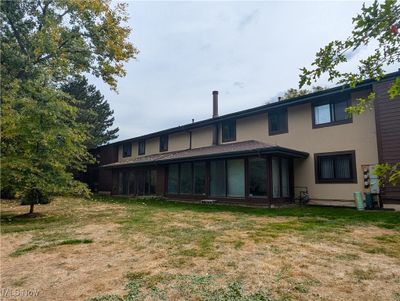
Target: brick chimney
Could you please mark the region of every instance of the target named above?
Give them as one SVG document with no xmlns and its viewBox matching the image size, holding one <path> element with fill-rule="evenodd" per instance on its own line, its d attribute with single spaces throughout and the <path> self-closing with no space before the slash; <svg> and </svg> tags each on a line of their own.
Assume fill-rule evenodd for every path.
<svg viewBox="0 0 400 301">
<path fill-rule="evenodd" d="M 218 117 L 218 91 L 214 91 L 212 92 L 213 96 L 213 113 L 212 117 L 214 118 Z"/>
</svg>

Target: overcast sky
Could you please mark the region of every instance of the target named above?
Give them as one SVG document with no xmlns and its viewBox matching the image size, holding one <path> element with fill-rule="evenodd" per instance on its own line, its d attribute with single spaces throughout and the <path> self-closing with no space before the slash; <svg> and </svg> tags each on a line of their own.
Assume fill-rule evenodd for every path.
<svg viewBox="0 0 400 301">
<path fill-rule="evenodd" d="M 194 118 L 197 121 L 212 117 L 212 90 L 219 90 L 219 111 L 220 115 L 265 104 L 279 95 L 286 89 L 298 86 L 299 68 L 310 65 L 317 50 L 331 40 L 347 38 L 352 28 L 351 20 L 360 10 L 363 2 L 129 2 L 129 24 L 133 29 L 130 39 L 140 51 L 137 59 L 126 64 L 127 76 L 119 80 L 118 87 L 119 95 L 112 91 L 99 80 L 90 79 L 106 97 L 115 113 L 115 125 L 120 128 L 118 140 L 124 139 L 188 123 Z M 325 86 L 333 86 L 323 80 L 318 84 Z"/>
</svg>

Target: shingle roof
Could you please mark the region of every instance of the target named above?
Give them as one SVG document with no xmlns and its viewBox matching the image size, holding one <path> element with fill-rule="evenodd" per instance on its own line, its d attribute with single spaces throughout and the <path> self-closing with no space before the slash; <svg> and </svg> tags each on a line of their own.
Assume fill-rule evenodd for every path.
<svg viewBox="0 0 400 301">
<path fill-rule="evenodd" d="M 151 155 L 137 157 L 131 160 L 126 160 L 123 162 L 118 162 L 101 166 L 104 168 L 113 168 L 120 167 L 162 163 L 177 161 L 182 161 L 206 159 L 241 156 L 244 155 L 271 154 L 281 154 L 298 158 L 306 158 L 310 154 L 300 151 L 269 144 L 254 140 L 250 140 L 246 141 L 198 148 Z"/>
<path fill-rule="evenodd" d="M 220 116 L 215 118 L 211 118 L 163 130 L 132 138 L 122 140 L 110 143 L 99 147 L 106 147 L 110 145 L 118 145 L 127 142 L 131 142 L 160 136 L 160 135 L 173 133 L 202 127 L 233 118 L 241 118 L 267 112 L 276 109 L 289 106 L 296 105 L 308 102 L 317 101 L 324 97 L 332 96 L 337 94 L 349 92 L 373 86 L 371 85 L 377 81 L 374 79 L 369 79 L 363 81 L 355 87 L 351 87 L 348 85 L 343 85 L 297 97 L 275 102 L 252 108 Z M 382 82 L 400 76 L 400 70 L 386 75 L 379 81 Z"/>
</svg>

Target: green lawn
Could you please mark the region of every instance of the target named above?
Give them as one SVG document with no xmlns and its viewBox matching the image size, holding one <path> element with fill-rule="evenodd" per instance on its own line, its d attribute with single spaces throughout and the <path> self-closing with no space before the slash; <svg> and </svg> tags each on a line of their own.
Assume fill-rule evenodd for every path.
<svg viewBox="0 0 400 301">
<path fill-rule="evenodd" d="M 19 206 L 14 202 L 3 202 L 1 216 L 2 260 L 2 287 L 38 287 L 42 292 L 40 300 L 74 299 L 91 300 L 336 300 L 340 299 L 395 300 L 400 298 L 400 212 L 370 211 L 360 212 L 353 209 L 313 207 L 270 209 L 220 205 L 192 204 L 159 200 L 97 197 L 90 201 L 60 198 L 46 206 L 37 206 L 38 217 L 30 219 L 20 216 L 28 208 Z M 55 286 L 68 291 L 66 296 L 51 289 Z M 71 286 L 81 287 L 79 294 L 67 289 Z M 21 267 L 28 264 L 33 267 L 28 270 Z"/>
</svg>

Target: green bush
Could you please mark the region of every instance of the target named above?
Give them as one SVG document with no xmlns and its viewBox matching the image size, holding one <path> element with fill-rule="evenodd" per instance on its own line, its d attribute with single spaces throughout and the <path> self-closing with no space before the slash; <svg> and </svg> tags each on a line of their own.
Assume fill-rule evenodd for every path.
<svg viewBox="0 0 400 301">
<path fill-rule="evenodd" d="M 50 203 L 51 199 L 50 197 L 38 189 L 34 188 L 32 189 L 26 190 L 23 194 L 21 200 L 21 205 L 41 204 L 46 204 Z"/>
<path fill-rule="evenodd" d="M 10 186 L 4 186 L 3 188 L 2 186 L 0 193 L 1 191 L 1 199 L 14 199 L 16 196 L 16 192 L 14 188 Z"/>
</svg>

